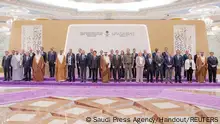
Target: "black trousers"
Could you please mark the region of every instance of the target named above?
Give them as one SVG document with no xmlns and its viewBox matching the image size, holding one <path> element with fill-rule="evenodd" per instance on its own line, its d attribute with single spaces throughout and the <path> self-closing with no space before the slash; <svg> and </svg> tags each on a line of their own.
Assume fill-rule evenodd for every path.
<svg viewBox="0 0 220 124">
<path fill-rule="evenodd" d="M 80 67 L 78 62 L 77 64 L 77 70 L 78 78 L 80 78 Z"/>
<path fill-rule="evenodd" d="M 181 84 L 181 66 L 176 66 L 175 69 L 175 82 L 179 81 Z M 178 78 L 179 78 L 179 79 L 178 80 Z"/>
<path fill-rule="evenodd" d="M 5 80 L 9 81 L 11 77 L 11 71 L 9 67 L 5 67 L 3 68 L 4 74 L 4 80 L 7 81 Z"/>
<path fill-rule="evenodd" d="M 50 77 L 54 77 L 55 73 L 55 66 L 54 62 L 49 62 L 49 65 Z"/>
<path fill-rule="evenodd" d="M 125 78 L 125 71 L 124 67 L 121 67 L 119 70 L 120 79 L 121 78 Z"/>
<path fill-rule="evenodd" d="M 75 81 L 75 69 L 72 65 L 68 65 L 68 80 L 71 81 Z"/>
<path fill-rule="evenodd" d="M 216 67 L 212 68 L 214 67 L 210 67 L 208 68 L 209 76 L 209 82 L 216 82 L 216 76 L 217 68 Z"/>
<path fill-rule="evenodd" d="M 187 81 L 192 81 L 192 77 L 193 71 L 191 67 L 190 68 L 190 69 L 186 71 L 187 73 L 186 72 L 187 76 Z"/>
<path fill-rule="evenodd" d="M 165 79 L 166 75 L 166 66 L 167 65 L 163 64 L 163 76 Z"/>
<path fill-rule="evenodd" d="M 89 67 L 89 78 L 91 78 L 92 74 L 91 76 L 92 70 L 90 66 Z"/>
<path fill-rule="evenodd" d="M 90 69 L 92 70 L 92 82 L 97 82 L 98 80 L 98 68 L 94 68 Z"/>
<path fill-rule="evenodd" d="M 110 71 L 110 80 L 112 78 L 114 74 L 113 75 L 114 72 L 114 70 L 111 64 Z"/>
<path fill-rule="evenodd" d="M 147 69 L 147 82 L 150 82 L 148 81 L 153 82 L 153 70 L 149 69 L 148 71 Z"/>
<path fill-rule="evenodd" d="M 25 81 L 30 81 L 31 79 L 31 67 L 24 67 L 24 73 Z"/>
<path fill-rule="evenodd" d="M 136 63 L 134 63 L 134 66 L 132 68 L 132 74 L 133 78 L 136 78 Z"/>
<path fill-rule="evenodd" d="M 10 79 L 12 79 L 13 69 L 13 67 L 11 67 L 10 72 Z"/>
<path fill-rule="evenodd" d="M 80 67 L 81 77 L 80 75 L 81 79 L 81 82 L 86 82 L 86 75 L 87 67 Z"/>
<path fill-rule="evenodd" d="M 158 80 L 160 75 L 161 82 L 163 82 L 163 67 L 157 67 L 156 72 L 156 83 Z"/>
<path fill-rule="evenodd" d="M 120 68 L 115 68 L 114 67 L 113 72 L 114 81 L 119 81 L 121 77 L 120 72 Z"/>
</svg>

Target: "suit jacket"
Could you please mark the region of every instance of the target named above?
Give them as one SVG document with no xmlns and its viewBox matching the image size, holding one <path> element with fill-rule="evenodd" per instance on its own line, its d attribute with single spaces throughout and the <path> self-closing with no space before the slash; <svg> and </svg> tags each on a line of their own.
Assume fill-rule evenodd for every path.
<svg viewBox="0 0 220 124">
<path fill-rule="evenodd" d="M 166 68 L 171 68 L 172 68 L 174 64 L 174 60 L 173 57 L 170 57 L 170 61 L 168 57 L 166 57 L 165 60 L 165 64 Z M 172 67 L 170 67 L 170 66 L 171 66 Z"/>
<path fill-rule="evenodd" d="M 163 52 L 162 55 L 164 59 L 168 57 L 167 53 L 165 52 Z"/>
<path fill-rule="evenodd" d="M 49 51 L 48 54 L 48 61 L 54 63 L 55 62 L 57 57 L 57 53 L 55 51 L 51 52 L 53 51 Z"/>
<path fill-rule="evenodd" d="M 88 58 L 85 54 L 84 56 L 84 60 L 83 57 L 83 55 L 80 55 L 79 62 L 79 66 L 81 67 L 85 67 L 83 68 L 87 67 L 88 63 Z"/>
<path fill-rule="evenodd" d="M 79 63 L 80 55 L 82 54 L 78 53 L 76 55 L 76 61 L 77 65 Z"/>
<path fill-rule="evenodd" d="M 136 61 L 135 59 L 136 63 L 136 67 L 144 67 L 145 63 L 145 58 L 143 56 L 139 57 L 140 56 L 136 57 Z M 142 57 L 143 60 L 141 60 Z"/>
<path fill-rule="evenodd" d="M 179 60 L 176 54 L 174 57 L 174 67 L 182 67 L 183 65 L 183 59 L 182 55 L 179 55 Z"/>
<path fill-rule="evenodd" d="M 162 67 L 164 63 L 164 59 L 163 56 L 158 57 L 160 56 L 156 56 L 154 60 L 156 64 L 156 68 Z"/>
<path fill-rule="evenodd" d="M 91 63 L 91 68 L 95 69 L 99 68 L 100 63 L 99 65 L 100 62 L 99 61 L 99 56 L 95 56 L 97 57 L 92 56 Z"/>
<path fill-rule="evenodd" d="M 66 58 L 66 64 L 69 66 L 68 60 L 69 62 L 69 56 L 71 56 L 71 64 L 73 67 L 74 69 L 75 67 L 75 55 L 76 54 L 72 53 L 73 54 L 67 53 Z"/>
<path fill-rule="evenodd" d="M 122 60 L 120 55 L 119 54 L 117 59 L 115 54 L 113 57 L 112 66 L 115 66 L 113 67 L 117 69 L 121 67 L 119 66 L 122 66 Z"/>
<path fill-rule="evenodd" d="M 196 65 L 197 56 L 198 58 L 197 54 L 195 55 L 194 56 L 194 61 Z"/>
<path fill-rule="evenodd" d="M 148 54 L 145 55 L 143 52 L 143 57 L 146 59 L 144 60 L 148 59 Z"/>
<path fill-rule="evenodd" d="M 156 52 L 153 52 L 152 55 L 153 60 L 156 56 L 157 55 Z"/>
<path fill-rule="evenodd" d="M 47 53 L 43 51 L 43 53 L 41 54 L 43 57 L 45 64 L 47 61 Z"/>
<path fill-rule="evenodd" d="M 152 59 L 151 64 L 149 59 L 151 58 L 149 58 L 145 60 L 145 69 L 153 71 L 154 69 L 154 62 L 153 58 L 150 59 Z"/>
<path fill-rule="evenodd" d="M 88 67 L 91 67 L 91 63 L 92 57 L 93 56 L 92 53 L 88 53 L 87 56 L 87 61 Z"/>
<path fill-rule="evenodd" d="M 3 57 L 2 62 L 2 67 L 7 68 L 11 67 L 11 63 L 10 65 L 11 61 L 11 56 L 9 54 L 6 59 L 6 56 Z"/>
<path fill-rule="evenodd" d="M 188 58 L 188 56 L 189 55 L 185 54 L 184 53 L 183 58 L 184 64 L 185 62 Z"/>
<path fill-rule="evenodd" d="M 210 55 L 210 58 L 209 56 L 207 60 L 208 64 L 208 68 L 210 69 L 213 68 L 217 68 L 218 64 L 218 61 L 217 57 L 213 57 L 215 56 L 211 57 Z M 211 67 L 214 66 L 216 67 Z"/>
<path fill-rule="evenodd" d="M 26 54 L 25 56 L 24 54 L 22 64 L 24 68 L 32 67 L 33 58 L 32 60 L 31 56 L 28 56 L 28 59 L 27 58 Z"/>
</svg>

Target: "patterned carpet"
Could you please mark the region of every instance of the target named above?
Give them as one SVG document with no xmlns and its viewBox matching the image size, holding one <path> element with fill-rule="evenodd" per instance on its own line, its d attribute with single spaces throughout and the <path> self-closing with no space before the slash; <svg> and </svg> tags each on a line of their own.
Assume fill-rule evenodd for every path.
<svg viewBox="0 0 220 124">
<path fill-rule="evenodd" d="M 3 124 L 106 124 L 151 124 L 155 123 L 160 124 L 220 124 L 220 87 L 193 87 L 195 88 L 185 87 L 181 88 L 165 87 L 122 87 L 107 86 L 103 87 L 96 86 L 72 87 L 56 87 L 0 87 L 0 122 Z"/>
</svg>

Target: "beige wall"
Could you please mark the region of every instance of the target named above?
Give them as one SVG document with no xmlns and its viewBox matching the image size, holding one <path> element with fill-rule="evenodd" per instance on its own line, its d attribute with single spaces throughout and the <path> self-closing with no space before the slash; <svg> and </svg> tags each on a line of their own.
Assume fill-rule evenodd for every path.
<svg viewBox="0 0 220 124">
<path fill-rule="evenodd" d="M 196 33 L 197 51 L 203 51 L 207 53 L 208 51 L 208 43 L 205 28 L 205 24 L 201 21 L 195 21 L 173 20 L 64 20 L 60 21 L 56 20 L 38 20 L 36 21 L 15 21 L 13 24 L 10 43 L 10 49 L 20 49 L 21 47 L 21 26 L 24 25 L 28 25 L 39 24 L 43 25 L 43 45 L 45 48 L 45 50 L 49 50 L 50 47 L 54 47 L 56 50 L 63 49 L 64 49 L 68 25 L 73 24 L 145 24 L 148 26 L 150 41 L 151 46 L 152 50 L 156 48 L 162 49 L 160 50 L 163 51 L 164 47 L 168 47 L 170 52 L 173 52 L 173 25 L 179 24 L 194 25 L 196 26 Z"/>
</svg>

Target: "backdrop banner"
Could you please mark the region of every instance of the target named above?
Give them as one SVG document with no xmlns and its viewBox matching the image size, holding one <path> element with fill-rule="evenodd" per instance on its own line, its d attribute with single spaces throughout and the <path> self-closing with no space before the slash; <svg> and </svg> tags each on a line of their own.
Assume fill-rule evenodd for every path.
<svg viewBox="0 0 220 124">
<path fill-rule="evenodd" d="M 193 55 L 197 54 L 196 53 L 196 39 L 195 26 L 193 25 L 174 25 L 174 51 L 175 49 L 174 53 L 176 50 L 180 50 L 182 54 L 185 54 L 185 51 L 188 50 L 189 50 L 189 52 Z"/>
<path fill-rule="evenodd" d="M 138 24 L 72 24 L 74 25 L 69 25 L 68 30 L 65 46 L 65 52 L 69 52 L 67 51 L 71 48 L 72 49 L 75 54 L 77 52 L 80 47 L 88 53 L 91 47 L 99 52 L 101 50 L 109 52 L 111 49 L 116 50 L 116 49 L 121 50 L 126 50 L 126 48 L 130 48 L 132 53 L 132 48 L 136 48 L 137 52 L 145 50 L 150 53 L 151 51 L 149 38 L 147 26 L 146 25 Z"/>
</svg>

